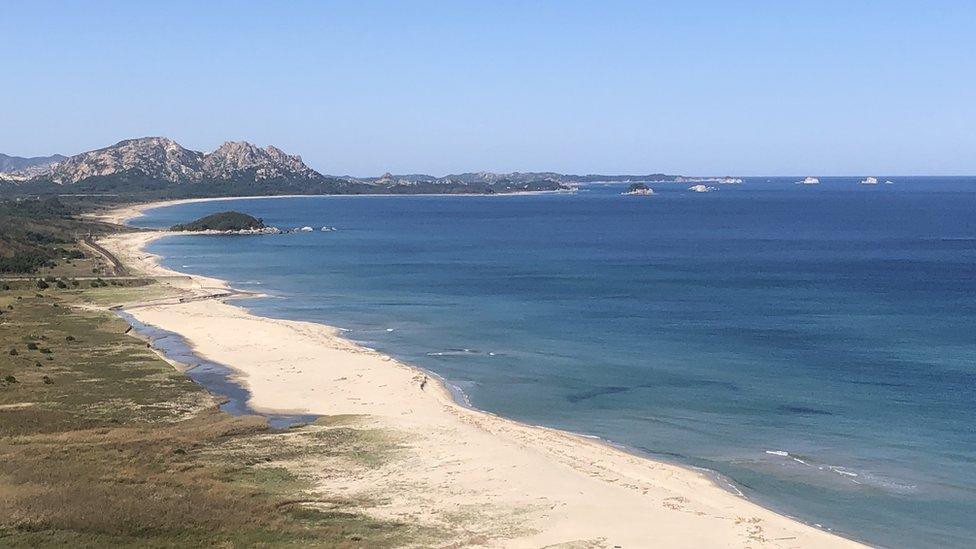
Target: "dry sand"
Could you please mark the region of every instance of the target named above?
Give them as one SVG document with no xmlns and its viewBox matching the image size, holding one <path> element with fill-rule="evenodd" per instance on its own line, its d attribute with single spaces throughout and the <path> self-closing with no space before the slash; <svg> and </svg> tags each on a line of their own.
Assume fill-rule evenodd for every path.
<svg viewBox="0 0 976 549">
<path fill-rule="evenodd" d="M 198 354 L 233 368 L 252 395 L 250 403 L 256 410 L 289 411 L 327 415 L 361 414 L 369 424 L 397 433 L 403 447 L 394 458 L 375 468 L 349 476 L 337 475 L 323 464 L 320 481 L 329 492 L 371 501 L 363 510 L 375 516 L 463 530 L 453 546 L 520 547 L 855 547 L 859 544 L 768 510 L 718 486 L 709 476 L 689 468 L 638 457 L 595 440 L 552 429 L 530 426 L 458 405 L 443 385 L 419 370 L 342 338 L 336 329 L 320 324 L 262 318 L 217 299 L 184 302 L 173 299 L 129 309 L 138 320 L 183 335 Z M 141 249 L 146 243 L 168 233 L 136 233 L 111 236 L 100 242 L 134 270 L 162 278 L 174 291 L 202 296 L 228 289 L 223 281 L 179 274 L 159 267 L 154 257 Z M 117 210 L 105 218 L 124 222 L 150 205 Z"/>
</svg>

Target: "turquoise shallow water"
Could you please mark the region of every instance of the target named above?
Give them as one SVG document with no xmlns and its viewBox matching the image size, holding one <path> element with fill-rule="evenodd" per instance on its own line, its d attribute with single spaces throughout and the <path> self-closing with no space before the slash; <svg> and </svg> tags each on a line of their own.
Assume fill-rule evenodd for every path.
<svg viewBox="0 0 976 549">
<path fill-rule="evenodd" d="M 575 194 L 495 197 L 313 197 L 186 204 L 153 210 L 134 223 L 159 228 L 228 208 L 251 213 L 278 227 L 335 226 L 337 231 L 249 237 L 193 236 L 165 238 L 149 247 L 174 269 L 228 279 L 238 288 L 263 291 L 273 297 L 241 303 L 259 315 L 323 322 L 345 328 L 349 337 L 439 374 L 464 391 L 473 406 L 518 419 L 599 436 L 655 456 L 719 471 L 748 496 L 778 510 L 876 544 L 903 547 L 966 547 L 976 538 L 976 391 L 976 178 L 893 178 L 896 184 L 862 187 L 852 178 L 828 178 L 818 187 L 797 186 L 789 179 L 748 178 L 744 184 L 701 195 L 672 184 L 656 185 L 653 197 L 624 197 L 621 185 L 591 185 Z"/>
</svg>

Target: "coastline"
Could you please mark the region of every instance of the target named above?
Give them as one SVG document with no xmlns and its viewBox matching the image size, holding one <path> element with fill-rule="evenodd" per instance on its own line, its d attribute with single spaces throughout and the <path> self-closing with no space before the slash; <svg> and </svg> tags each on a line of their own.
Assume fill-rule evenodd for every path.
<svg viewBox="0 0 976 549">
<path fill-rule="evenodd" d="M 451 513 L 474 514 L 483 531 L 478 531 L 481 546 L 532 547 L 572 543 L 572 547 L 622 546 L 725 547 L 858 547 L 863 545 L 766 509 L 721 487 L 710 475 L 694 469 L 633 454 L 606 441 L 548 428 L 526 425 L 459 404 L 447 386 L 437 377 L 342 338 L 339 330 L 322 324 L 264 318 L 224 301 L 231 288 L 226 281 L 181 273 L 161 267 L 159 258 L 142 250 L 150 241 L 175 233 L 160 231 L 113 235 L 100 241 L 135 272 L 163 279 L 177 297 L 142 304 L 126 311 L 141 322 L 181 335 L 199 356 L 231 367 L 251 393 L 251 408 L 272 413 L 302 413 L 363 416 L 372 424 L 402 435 L 403 455 L 375 475 L 350 479 L 323 476 L 322 481 L 350 496 L 383 493 L 384 502 L 366 510 L 379 516 L 436 525 Z M 233 199 L 186 199 L 129 206 L 100 216 L 120 224 L 147 209 L 189 202 Z"/>
</svg>

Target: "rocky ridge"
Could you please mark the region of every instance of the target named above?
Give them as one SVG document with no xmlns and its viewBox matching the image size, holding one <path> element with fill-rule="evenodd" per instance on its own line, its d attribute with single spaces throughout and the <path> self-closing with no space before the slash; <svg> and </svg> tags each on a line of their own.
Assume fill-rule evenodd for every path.
<svg viewBox="0 0 976 549">
<path fill-rule="evenodd" d="M 259 148 L 247 142 L 227 142 L 211 153 L 203 153 L 185 148 L 173 140 L 163 137 L 148 137 L 121 141 L 115 145 L 75 155 L 57 164 L 48 176 L 52 182 L 62 185 L 76 183 L 92 177 L 103 177 L 124 174 L 140 174 L 150 179 L 174 183 L 193 183 L 208 180 L 228 180 L 244 176 L 255 181 L 281 178 L 310 180 L 323 177 L 304 164 L 299 156 L 289 155 L 274 147 Z"/>
</svg>

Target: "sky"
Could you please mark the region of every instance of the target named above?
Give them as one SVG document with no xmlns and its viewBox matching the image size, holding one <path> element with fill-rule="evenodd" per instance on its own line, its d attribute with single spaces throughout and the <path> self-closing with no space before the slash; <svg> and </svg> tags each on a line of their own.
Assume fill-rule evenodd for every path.
<svg viewBox="0 0 976 549">
<path fill-rule="evenodd" d="M 229 139 L 276 145 L 327 175 L 377 175 L 384 172 L 444 174 L 468 171 L 557 171 L 565 173 L 673 173 L 703 175 L 831 175 L 976 174 L 976 1 L 732 1 L 616 2 L 612 1 L 438 2 L 61 2 L 1 0 L 0 152 L 21 156 L 73 154 L 138 136 L 165 135 L 192 149 L 210 151 Z"/>
</svg>

